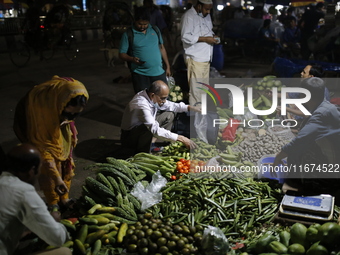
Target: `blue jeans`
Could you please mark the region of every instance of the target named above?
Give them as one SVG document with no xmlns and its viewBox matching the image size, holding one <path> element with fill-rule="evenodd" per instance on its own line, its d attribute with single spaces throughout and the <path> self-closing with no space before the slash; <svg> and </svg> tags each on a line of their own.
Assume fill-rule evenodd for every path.
<svg viewBox="0 0 340 255">
<path fill-rule="evenodd" d="M 132 77 L 132 81 L 135 94 L 142 90 L 146 89 L 144 88 L 149 88 L 150 86 L 154 81 L 161 80 L 167 83 L 166 74 L 165 72 L 162 74 L 158 76 L 146 76 L 133 72 L 131 73 Z"/>
</svg>

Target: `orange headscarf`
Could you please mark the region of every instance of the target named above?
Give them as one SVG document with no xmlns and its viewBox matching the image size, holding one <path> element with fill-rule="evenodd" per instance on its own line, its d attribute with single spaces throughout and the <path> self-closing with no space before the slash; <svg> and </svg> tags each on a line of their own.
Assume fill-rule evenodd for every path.
<svg viewBox="0 0 340 255">
<path fill-rule="evenodd" d="M 45 160 L 51 160 L 56 159 L 62 161 L 66 160 L 69 157 L 72 147 L 74 147 L 76 142 L 72 137 L 72 132 L 69 124 L 62 127 L 60 127 L 60 117 L 62 112 L 69 101 L 76 96 L 83 95 L 88 99 L 89 97 L 88 93 L 84 85 L 80 82 L 71 78 L 65 77 L 53 76 L 51 80 L 35 86 L 28 94 L 26 100 L 26 117 L 27 129 L 26 131 L 27 139 L 38 148 Z"/>
</svg>

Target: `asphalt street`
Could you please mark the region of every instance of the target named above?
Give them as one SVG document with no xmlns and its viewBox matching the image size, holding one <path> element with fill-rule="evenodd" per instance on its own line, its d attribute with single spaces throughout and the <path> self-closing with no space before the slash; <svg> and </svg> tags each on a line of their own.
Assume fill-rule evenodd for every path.
<svg viewBox="0 0 340 255">
<path fill-rule="evenodd" d="M 119 83 L 113 83 L 112 80 L 120 76 L 128 77 L 129 71 L 122 62 L 116 61 L 114 66 L 108 66 L 103 53 L 101 40 L 79 42 L 80 53 L 77 59 L 71 62 L 66 59 L 60 50 L 50 61 L 41 61 L 38 56 L 33 54 L 28 65 L 22 68 L 15 67 L 11 62 L 8 54 L 4 53 L 0 54 L 0 112 L 1 116 L 0 127 L 0 144 L 6 152 L 19 142 L 12 129 L 15 107 L 17 103 L 33 86 L 48 80 L 54 75 L 72 77 L 84 83 L 89 92 L 90 98 L 85 110 L 76 120 L 76 126 L 79 132 L 78 137 L 79 141 L 74 154 L 76 165 L 76 173 L 70 193 L 71 197 L 80 197 L 81 188 L 86 176 L 94 174 L 87 167 L 97 161 L 102 161 L 108 156 L 115 156 L 119 154 L 119 148 L 120 124 L 124 108 L 134 94 L 131 82 Z M 262 64 L 246 61 L 241 63 L 230 58 L 220 73 L 228 77 L 243 77 L 251 70 L 252 74 L 259 77 L 270 73 L 270 64 Z M 175 54 L 169 50 L 169 56 L 170 62 Z"/>
</svg>

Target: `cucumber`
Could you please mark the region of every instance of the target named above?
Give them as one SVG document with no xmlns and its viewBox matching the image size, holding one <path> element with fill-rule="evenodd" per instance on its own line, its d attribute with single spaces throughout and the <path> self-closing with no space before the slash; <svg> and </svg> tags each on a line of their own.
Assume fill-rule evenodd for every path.
<svg viewBox="0 0 340 255">
<path fill-rule="evenodd" d="M 111 222 L 110 221 L 108 218 L 102 217 L 100 218 L 96 218 L 97 222 L 98 220 L 98 225 L 105 225 Z"/>
<path fill-rule="evenodd" d="M 126 232 L 128 228 L 128 224 L 126 223 L 122 223 L 119 229 L 117 236 L 117 243 L 122 243 L 123 241 L 123 239 L 126 234 Z"/>
<path fill-rule="evenodd" d="M 94 214 L 94 212 L 98 209 L 102 207 L 102 205 L 101 204 L 97 204 L 93 206 L 88 210 L 88 214 Z"/>
<path fill-rule="evenodd" d="M 79 222 L 91 225 L 97 225 L 98 223 L 98 222 L 96 218 L 91 218 L 81 217 L 83 218 L 79 218 Z"/>
<path fill-rule="evenodd" d="M 102 242 L 101 239 L 97 239 L 94 244 L 92 248 L 92 255 L 98 255 L 99 252 L 102 246 Z"/>
<path fill-rule="evenodd" d="M 106 231 L 104 230 L 99 230 L 93 233 L 90 233 L 87 237 L 85 243 L 89 244 L 91 246 L 94 242 L 95 244 L 95 241 L 99 239 L 104 235 L 106 234 Z"/>
<path fill-rule="evenodd" d="M 86 250 L 83 244 L 79 239 L 75 239 L 74 241 L 73 250 L 73 254 L 76 255 L 86 255 Z"/>
<path fill-rule="evenodd" d="M 74 244 L 75 243 L 71 240 L 67 241 L 62 245 L 62 247 L 66 247 L 69 248 L 73 246 Z"/>
<path fill-rule="evenodd" d="M 83 224 L 77 234 L 76 239 L 77 239 L 83 243 L 84 245 L 87 236 L 88 234 L 88 226 L 89 225 L 85 224 L 84 225 Z"/>
</svg>

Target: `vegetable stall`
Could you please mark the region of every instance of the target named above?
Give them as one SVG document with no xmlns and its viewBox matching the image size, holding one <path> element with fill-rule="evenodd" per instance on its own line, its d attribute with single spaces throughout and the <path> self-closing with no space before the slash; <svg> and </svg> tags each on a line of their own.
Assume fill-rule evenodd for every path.
<svg viewBox="0 0 340 255">
<path fill-rule="evenodd" d="M 95 178 L 87 177 L 84 183 L 82 196 L 78 200 L 77 218 L 63 219 L 62 223 L 67 227 L 72 239 L 63 245 L 72 248 L 74 255 L 101 254 L 218 254 L 266 254 L 317 255 L 340 254 L 340 226 L 337 221 L 339 216 L 339 209 L 336 205 L 332 210 L 332 217 L 325 221 L 292 219 L 285 221 L 279 220 L 278 214 L 283 197 L 281 179 L 265 178 L 258 171 L 254 171 L 264 157 L 278 153 L 283 145 L 294 137 L 289 128 L 271 127 L 266 126 L 260 128 L 240 127 L 231 134 L 227 125 L 220 127 L 216 144 L 208 144 L 198 138 L 194 139 L 199 148 L 191 152 L 178 142 L 172 143 L 165 147 L 163 151 L 157 154 L 139 153 L 126 160 L 108 157 L 105 163 L 95 163 L 89 166 L 96 173 Z M 273 77 L 265 77 L 254 86 L 257 91 L 262 91 L 273 86 L 279 87 L 283 85 Z M 258 107 L 268 108 L 270 100 L 259 92 L 259 97 L 254 99 Z M 217 108 L 217 112 L 221 118 L 236 118 L 229 109 Z M 183 95 L 174 95 L 178 88 L 174 87 L 172 97 L 178 98 Z M 240 171 L 240 169 L 249 169 L 249 171 Z"/>
</svg>

